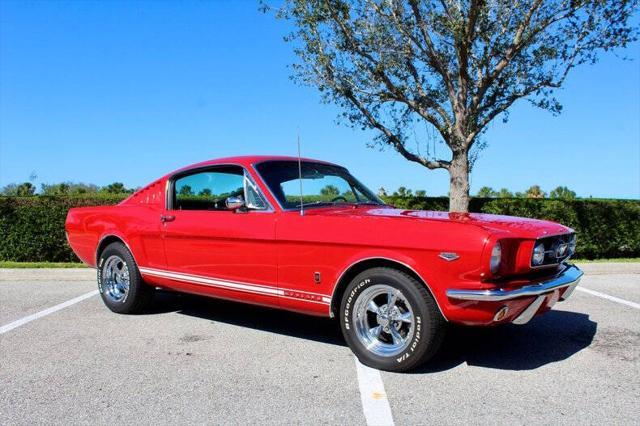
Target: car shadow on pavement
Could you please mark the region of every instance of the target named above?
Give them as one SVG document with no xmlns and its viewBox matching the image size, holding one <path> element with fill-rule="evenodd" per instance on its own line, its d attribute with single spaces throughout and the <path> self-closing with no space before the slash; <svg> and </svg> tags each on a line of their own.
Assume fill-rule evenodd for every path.
<svg viewBox="0 0 640 426">
<path fill-rule="evenodd" d="M 154 298 L 154 302 L 151 308 L 143 313 L 148 314 L 155 314 L 167 312 L 174 312 L 215 322 L 223 323 L 290 336 L 335 345 L 346 346 L 338 322 L 327 318 L 317 317 L 247 304 L 179 293 L 161 292 Z"/>
<path fill-rule="evenodd" d="M 528 324 L 519 326 L 510 324 L 496 327 L 473 327 L 451 326 L 440 350 L 430 362 L 411 373 L 430 373 L 448 370 L 464 363 L 473 366 L 507 370 L 532 370 L 550 363 L 561 361 L 590 346 L 596 333 L 597 323 L 593 321 L 585 314 L 556 310 L 552 310 L 531 320 Z"/>
<path fill-rule="evenodd" d="M 449 326 L 446 336 L 441 348 L 432 360 L 408 374 L 424 374 L 449 370 L 461 364 L 505 370 L 531 370 L 547 364 L 563 360 L 588 347 L 596 334 L 597 324 L 585 314 L 557 310 L 553 310 L 535 318 L 525 326 L 507 325 L 492 327 L 477 327 Z M 229 301 L 178 293 L 162 292 L 155 298 L 153 306 L 145 314 L 156 314 L 174 312 L 215 322 L 223 323 L 335 345 L 346 346 L 338 322 L 327 318 L 316 317 Z"/>
</svg>

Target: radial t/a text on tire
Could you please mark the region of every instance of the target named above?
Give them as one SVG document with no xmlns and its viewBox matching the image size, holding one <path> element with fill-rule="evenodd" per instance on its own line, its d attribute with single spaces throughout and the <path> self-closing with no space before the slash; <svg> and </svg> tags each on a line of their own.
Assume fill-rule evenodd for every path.
<svg viewBox="0 0 640 426">
<path fill-rule="evenodd" d="M 424 284 L 405 272 L 393 268 L 379 267 L 367 270 L 355 277 L 347 287 L 341 302 L 340 315 L 341 327 L 346 341 L 354 353 L 362 363 L 374 368 L 390 371 L 407 371 L 423 363 L 433 356 L 440 346 L 445 331 L 445 322 L 433 298 Z"/>
</svg>

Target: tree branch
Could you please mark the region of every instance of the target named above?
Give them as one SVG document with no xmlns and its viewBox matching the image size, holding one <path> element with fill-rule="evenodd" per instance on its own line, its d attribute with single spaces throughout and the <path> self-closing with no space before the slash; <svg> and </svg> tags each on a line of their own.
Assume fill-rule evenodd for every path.
<svg viewBox="0 0 640 426">
<path fill-rule="evenodd" d="M 441 168 L 448 169 L 450 165 L 450 161 L 438 160 L 431 160 L 415 154 L 407 150 L 403 142 L 398 136 L 376 119 L 361 101 L 352 93 L 348 91 L 344 91 L 342 94 L 358 109 L 372 127 L 380 131 L 385 137 L 390 145 L 394 147 L 403 157 L 410 161 L 418 163 L 430 169 L 436 169 Z"/>
<path fill-rule="evenodd" d="M 411 99 L 405 96 L 400 89 L 396 86 L 382 69 L 379 62 L 370 54 L 360 48 L 361 43 L 356 40 L 354 35 L 350 28 L 347 27 L 343 21 L 337 14 L 335 10 L 329 2 L 328 7 L 331 12 L 331 16 L 333 20 L 340 28 L 341 33 L 349 43 L 354 52 L 369 62 L 367 70 L 372 76 L 380 78 L 389 92 L 388 95 L 393 99 L 408 106 L 412 110 L 434 126 L 439 132 L 446 141 L 448 134 L 446 129 L 435 116 L 421 108 Z"/>
<path fill-rule="evenodd" d="M 442 63 L 431 38 L 429 35 L 428 28 L 421 14 L 417 0 L 409 0 L 410 5 L 418 27 L 421 34 L 427 47 L 427 53 L 433 67 L 442 77 L 448 92 L 451 105 L 454 110 L 457 108 L 457 100 L 454 87 L 452 82 L 452 78 L 444 64 Z"/>
</svg>

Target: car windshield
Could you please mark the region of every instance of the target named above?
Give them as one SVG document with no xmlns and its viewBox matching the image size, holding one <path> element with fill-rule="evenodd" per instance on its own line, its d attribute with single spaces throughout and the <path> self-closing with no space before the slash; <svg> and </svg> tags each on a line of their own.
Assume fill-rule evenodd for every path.
<svg viewBox="0 0 640 426">
<path fill-rule="evenodd" d="M 301 165 L 302 173 L 302 202 L 305 207 L 317 207 L 340 204 L 367 204 L 381 205 L 385 204 L 368 189 L 354 178 L 345 168 L 333 165 L 303 161 Z M 256 168 L 267 185 L 280 204 L 285 209 L 292 209 L 299 208 L 301 203 L 301 194 L 299 165 L 297 161 L 267 161 L 257 165 Z"/>
</svg>

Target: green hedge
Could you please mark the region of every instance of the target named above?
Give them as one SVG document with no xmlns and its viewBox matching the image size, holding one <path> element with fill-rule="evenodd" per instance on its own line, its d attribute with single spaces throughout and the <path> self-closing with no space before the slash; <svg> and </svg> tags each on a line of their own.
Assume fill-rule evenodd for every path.
<svg viewBox="0 0 640 426">
<path fill-rule="evenodd" d="M 578 234 L 578 240 L 576 257 L 584 259 L 640 257 L 640 200 L 611 200 L 589 199 L 564 200 L 556 199 L 512 198 L 472 198 L 469 210 L 476 212 L 544 219 L 561 223 L 576 230 Z M 448 210 L 448 198 L 444 197 L 435 198 L 425 197 L 388 197 L 386 201 L 397 207 L 403 208 L 433 210 Z"/>
<path fill-rule="evenodd" d="M 495 199 L 473 198 L 470 207 L 472 211 L 553 220 L 574 228 L 578 233 L 577 257 L 588 259 L 607 258 L 640 257 L 640 200 L 559 200 L 553 199 L 503 198 Z M 59 262 L 78 261 L 67 245 L 64 233 L 64 223 L 68 209 L 75 206 L 86 206 L 114 204 L 122 200 L 124 196 L 52 197 L 37 196 L 24 198 L 0 197 L 0 260 L 11 261 L 44 261 Z M 447 210 L 449 200 L 445 197 L 387 197 L 386 202 L 401 208 L 433 210 Z"/>
<path fill-rule="evenodd" d="M 52 196 L 15 197 L 0 197 L 0 260 L 11 261 L 22 261 L 77 262 L 78 258 L 73 253 L 67 243 L 64 230 L 64 225 L 67 213 L 70 207 L 115 204 L 122 200 L 125 196 L 97 196 L 62 197 Z"/>
</svg>

